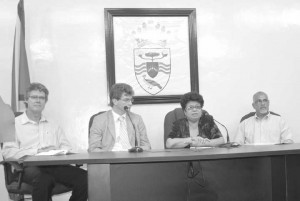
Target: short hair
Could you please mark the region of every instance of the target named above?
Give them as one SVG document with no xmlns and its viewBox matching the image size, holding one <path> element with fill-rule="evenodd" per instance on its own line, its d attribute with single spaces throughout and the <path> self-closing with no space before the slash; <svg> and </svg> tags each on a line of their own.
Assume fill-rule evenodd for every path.
<svg viewBox="0 0 300 201">
<path fill-rule="evenodd" d="M 133 88 L 129 85 L 125 83 L 117 83 L 113 85 L 112 86 L 110 92 L 110 106 L 113 107 L 113 103 L 112 99 L 116 99 L 119 100 L 124 92 L 126 94 L 131 96 L 135 95 L 134 94 Z"/>
<path fill-rule="evenodd" d="M 268 99 L 268 95 L 266 93 L 262 91 L 260 91 L 256 92 L 253 96 L 253 103 L 254 103 L 257 96 L 262 94 L 266 96 Z"/>
<path fill-rule="evenodd" d="M 45 101 L 49 101 L 48 100 L 49 91 L 48 90 L 43 84 L 35 82 L 36 83 L 31 83 L 27 89 L 26 90 L 26 95 L 25 100 L 27 101 L 29 97 L 30 92 L 33 91 L 37 91 L 35 90 L 42 92 L 46 93 L 45 94 Z M 27 103 L 26 106 L 27 108 Z"/>
<path fill-rule="evenodd" d="M 186 108 L 187 103 L 191 101 L 195 101 L 199 103 L 200 103 L 200 104 L 202 108 L 204 104 L 204 100 L 202 96 L 203 95 L 201 95 L 197 92 L 189 92 L 185 94 L 181 97 L 181 99 L 180 103 L 183 110 L 187 109 Z"/>
</svg>

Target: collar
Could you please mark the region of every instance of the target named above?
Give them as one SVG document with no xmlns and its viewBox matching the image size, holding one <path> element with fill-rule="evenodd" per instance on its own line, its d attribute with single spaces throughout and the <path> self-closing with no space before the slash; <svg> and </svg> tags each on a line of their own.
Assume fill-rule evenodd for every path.
<svg viewBox="0 0 300 201">
<path fill-rule="evenodd" d="M 261 119 L 268 119 L 270 116 L 270 112 L 268 112 L 268 114 L 264 117 Z M 255 116 L 254 114 L 256 120 L 259 120 L 260 119 L 255 112 Z"/>
<path fill-rule="evenodd" d="M 117 122 L 120 116 L 124 117 L 126 120 L 126 113 L 125 113 L 122 115 L 117 114 L 117 113 L 112 110 L 113 117 L 115 122 Z"/>
<path fill-rule="evenodd" d="M 31 123 L 32 124 L 36 124 L 36 122 L 29 119 L 26 113 L 27 112 L 24 112 L 21 117 L 21 124 Z M 38 122 L 47 122 L 47 120 L 45 116 L 43 115 L 42 114 L 40 121 Z"/>
</svg>

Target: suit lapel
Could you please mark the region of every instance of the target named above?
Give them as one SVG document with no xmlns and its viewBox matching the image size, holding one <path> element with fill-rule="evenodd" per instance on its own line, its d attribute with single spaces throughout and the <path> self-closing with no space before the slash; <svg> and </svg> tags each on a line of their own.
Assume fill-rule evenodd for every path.
<svg viewBox="0 0 300 201">
<path fill-rule="evenodd" d="M 111 109 L 108 113 L 108 128 L 109 132 L 112 136 L 115 141 L 116 139 L 115 124 L 113 116 Z"/>
<path fill-rule="evenodd" d="M 129 141 L 131 145 L 131 146 L 135 146 L 135 131 L 133 127 L 133 122 L 131 123 L 130 119 L 129 118 L 127 114 L 126 116 L 127 131 L 128 135 Z M 131 120 L 133 121 L 133 119 Z M 131 117 L 132 119 L 132 116 Z"/>
</svg>

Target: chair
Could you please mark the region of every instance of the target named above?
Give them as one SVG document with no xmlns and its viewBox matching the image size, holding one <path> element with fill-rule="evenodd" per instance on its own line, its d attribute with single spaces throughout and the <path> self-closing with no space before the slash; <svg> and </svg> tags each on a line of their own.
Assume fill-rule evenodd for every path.
<svg viewBox="0 0 300 201">
<path fill-rule="evenodd" d="M 170 132 L 172 131 L 173 122 L 177 120 L 185 117 L 184 113 L 182 109 L 183 108 L 175 108 L 175 109 L 167 113 L 164 120 L 164 146 L 166 149 L 166 141 Z"/>
<path fill-rule="evenodd" d="M 88 132 L 88 137 L 90 133 L 90 129 L 92 125 L 94 118 L 99 115 L 107 111 L 101 111 L 91 116 L 89 121 L 89 125 L 88 129 L 89 127 Z"/>
<path fill-rule="evenodd" d="M 13 196 L 15 200 L 21 201 L 19 200 L 24 200 L 24 195 L 31 195 L 32 193 L 32 186 L 29 184 L 23 182 L 22 180 L 24 171 L 23 170 L 23 166 L 17 162 L 15 161 L 5 161 L 5 160 L 0 163 L 4 166 L 5 183 L 7 190 L 10 195 L 15 194 L 19 196 Z M 68 192 L 72 190 L 71 188 L 67 187 L 62 184 L 58 183 L 56 183 L 52 192 L 52 195 L 55 195 Z M 22 114 L 22 112 L 16 112 L 14 116 L 18 116 Z M 3 143 L 1 143 L 1 150 L 3 146 Z M 52 199 L 53 198 L 48 199 L 51 201 Z"/>
<path fill-rule="evenodd" d="M 2 164 L 4 166 L 5 182 L 6 187 L 9 194 L 16 194 L 19 196 L 16 196 L 18 201 L 24 200 L 24 195 L 31 195 L 32 193 L 32 186 L 29 184 L 25 183 L 22 181 L 23 173 L 23 169 L 22 165 L 17 162 L 11 161 L 3 161 Z M 62 184 L 58 183 L 56 183 L 54 188 L 52 192 L 52 195 L 57 195 L 59 194 L 68 192 L 72 190 L 72 189 L 67 187 Z M 53 200 L 50 197 L 49 201 Z"/>
</svg>

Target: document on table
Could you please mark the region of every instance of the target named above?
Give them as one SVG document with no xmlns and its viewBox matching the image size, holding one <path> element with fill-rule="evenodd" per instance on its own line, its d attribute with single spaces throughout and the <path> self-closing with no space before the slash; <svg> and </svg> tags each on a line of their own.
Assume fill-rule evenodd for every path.
<svg viewBox="0 0 300 201">
<path fill-rule="evenodd" d="M 205 149 L 212 148 L 214 147 L 205 146 L 201 146 L 203 147 L 190 147 L 191 150 L 200 150 Z"/>
<path fill-rule="evenodd" d="M 242 144 L 245 145 L 275 145 L 275 143 L 253 143 L 251 144 Z"/>
<path fill-rule="evenodd" d="M 47 156 L 62 155 L 71 154 L 78 153 L 71 150 L 50 150 L 46 152 L 42 152 L 35 155 L 38 156 Z"/>
</svg>

